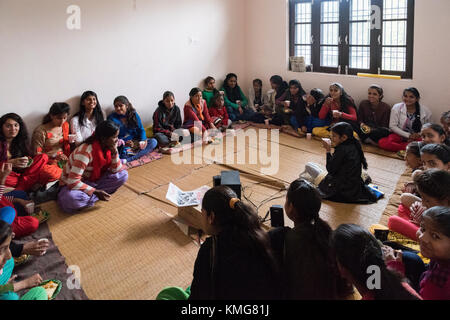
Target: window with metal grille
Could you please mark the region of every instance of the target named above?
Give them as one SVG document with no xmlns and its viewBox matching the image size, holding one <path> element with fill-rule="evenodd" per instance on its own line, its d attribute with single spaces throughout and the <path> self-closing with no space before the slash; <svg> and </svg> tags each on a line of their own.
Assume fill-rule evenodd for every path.
<svg viewBox="0 0 450 320">
<path fill-rule="evenodd" d="M 412 78 L 413 54 L 414 6 L 414 0 L 290 0 L 290 56 L 303 56 L 307 65 L 311 71 L 318 72 L 349 74 L 366 73 L 399 75 L 403 78 Z"/>
</svg>

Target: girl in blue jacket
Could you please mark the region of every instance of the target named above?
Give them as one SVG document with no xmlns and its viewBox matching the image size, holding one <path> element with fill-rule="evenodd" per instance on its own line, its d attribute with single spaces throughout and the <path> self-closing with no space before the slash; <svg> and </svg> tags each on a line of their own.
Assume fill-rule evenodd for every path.
<svg viewBox="0 0 450 320">
<path fill-rule="evenodd" d="M 154 138 L 147 139 L 145 130 L 143 126 L 140 118 L 133 106 L 125 96 L 119 96 L 114 101 L 115 112 L 108 116 L 108 120 L 115 122 L 120 128 L 119 137 L 125 144 L 119 147 L 120 158 L 126 160 L 126 162 L 134 161 L 151 152 L 157 147 L 157 142 Z"/>
</svg>

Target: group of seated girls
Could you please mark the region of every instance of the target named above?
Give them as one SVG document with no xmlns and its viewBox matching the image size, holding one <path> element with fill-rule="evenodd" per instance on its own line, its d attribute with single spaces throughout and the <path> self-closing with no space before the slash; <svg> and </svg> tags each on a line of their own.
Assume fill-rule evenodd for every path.
<svg viewBox="0 0 450 320">
<path fill-rule="evenodd" d="M 337 83 L 330 84 L 329 93 L 325 96 L 321 89 L 315 88 L 307 94 L 298 80 L 293 80 L 287 83 L 279 76 L 275 75 L 270 78 L 271 89 L 264 94 L 261 79 L 255 79 L 250 90 L 248 102 L 236 82 L 236 78 L 234 74 L 227 76 L 224 84 L 226 105 L 229 112 L 243 109 L 242 118 L 249 119 L 245 115 L 251 114 L 253 119 L 260 120 L 252 113 L 256 112 L 266 117 L 272 125 L 289 125 L 298 131 L 299 136 L 304 136 L 307 132 L 322 138 L 330 138 L 330 126 L 338 122 L 346 122 L 353 126 L 355 134 L 362 142 L 380 147 L 385 150 L 395 152 L 405 150 L 409 142 L 421 140 L 420 132 L 423 125 L 430 122 L 432 116 L 430 110 L 420 103 L 420 92 L 415 88 L 408 88 L 404 90 L 401 102 L 391 107 L 383 101 L 383 89 L 377 85 L 370 86 L 368 90 L 368 99 L 361 102 L 358 109 L 353 98 L 347 93 L 341 84 Z M 450 121 L 450 112 L 446 112 L 442 116 L 441 121 L 448 135 Z M 233 101 L 228 96 L 229 88 L 236 88 L 234 92 L 240 92 L 240 95 L 233 95 Z"/>
<path fill-rule="evenodd" d="M 195 261 L 192 284 L 188 289 L 169 287 L 162 290 L 158 296 L 158 300 L 182 299 L 199 300 L 258 300 L 262 299 L 315 300 L 352 299 L 355 287 L 364 300 L 391 300 L 450 299 L 450 208 L 441 206 L 429 208 L 423 214 L 418 234 L 422 255 L 430 259 L 430 263 L 426 266 L 418 256 L 409 252 L 400 252 L 380 243 L 368 230 L 353 224 L 343 224 L 333 231 L 329 224 L 319 216 L 322 198 L 318 189 L 307 180 L 299 179 L 289 185 L 284 206 L 287 216 L 294 222 L 294 228 L 282 227 L 266 232 L 261 226 L 259 217 L 254 207 L 238 199 L 234 191 L 225 186 L 215 187 L 206 192 L 202 202 L 202 230 L 210 236 L 202 245 Z M 371 286 L 369 267 L 379 267 L 379 286 Z"/>
<path fill-rule="evenodd" d="M 417 241 L 417 231 L 422 220 L 423 212 L 427 209 L 434 206 L 450 206 L 450 141 L 443 127 L 437 124 L 425 124 L 422 128 L 421 133 L 422 141 L 414 141 L 408 144 L 406 151 L 405 161 L 412 171 L 411 179 L 404 184 L 403 191 L 400 200 L 397 216 L 390 217 L 388 225 L 389 229 L 399 233 L 413 240 Z"/>
</svg>

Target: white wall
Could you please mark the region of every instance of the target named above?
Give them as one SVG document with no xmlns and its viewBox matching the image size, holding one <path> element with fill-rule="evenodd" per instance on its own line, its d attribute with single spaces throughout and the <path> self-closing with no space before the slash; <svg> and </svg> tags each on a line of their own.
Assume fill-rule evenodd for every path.
<svg viewBox="0 0 450 320">
<path fill-rule="evenodd" d="M 165 90 L 174 91 L 179 106 L 183 107 L 191 88 L 200 84 L 203 78 L 211 74 L 221 83 L 227 72 L 238 73 L 240 85 L 247 90 L 252 78 L 264 78 L 266 89 L 269 84 L 268 79 L 272 74 L 280 74 L 288 80 L 298 78 L 306 89 L 320 87 L 325 90 L 332 81 L 340 81 L 357 101 L 365 98 L 367 86 L 376 81 L 386 90 L 386 101 L 392 104 L 399 101 L 403 89 L 408 86 L 417 86 L 423 97 L 423 103 L 431 108 L 437 121 L 440 113 L 450 108 L 450 65 L 447 57 L 450 47 L 448 40 L 449 23 L 446 16 L 450 9 L 450 0 L 416 0 L 414 68 L 414 79 L 400 81 L 367 79 L 348 76 L 313 73 L 298 74 L 287 71 L 288 59 L 288 0 L 68 0 L 0 0 L 0 113 L 15 111 L 24 117 L 31 132 L 54 101 L 66 101 L 70 103 L 74 114 L 78 109 L 79 97 L 84 90 L 96 90 L 103 108 L 110 109 L 115 96 L 123 94 L 129 97 L 141 115 L 145 124 L 149 124 L 157 103 Z M 66 27 L 67 14 L 66 9 L 71 3 L 81 6 L 81 31 L 69 31 Z M 198 38 L 199 44 L 189 45 L 189 36 Z"/>
<path fill-rule="evenodd" d="M 187 100 L 189 91 L 192 87 L 202 85 L 201 80 L 212 74 L 221 84 L 227 72 L 245 73 L 243 52 L 235 49 L 244 47 L 244 16 L 242 0 L 24 0 L 0 0 L 0 113 L 15 112 L 24 117 L 31 132 L 54 101 L 69 101 L 74 114 L 78 109 L 80 96 L 84 90 L 94 90 L 99 96 L 99 100 L 104 108 L 112 108 L 113 99 L 119 95 L 125 94 L 137 109 L 145 124 L 151 122 L 152 115 L 165 90 L 173 90 L 178 105 L 182 108 Z M 69 31 L 66 27 L 67 7 L 72 4 L 81 6 L 81 31 Z M 189 45 L 189 36 L 196 37 L 199 41 L 197 45 Z"/>
<path fill-rule="evenodd" d="M 413 80 L 395 80 L 360 78 L 355 76 L 335 75 L 316 73 L 295 73 L 288 71 L 289 44 L 288 39 L 288 0 L 246 0 L 246 7 L 247 16 L 246 23 L 246 49 L 247 53 L 246 74 L 249 79 L 248 87 L 252 78 L 264 78 L 266 89 L 269 85 L 268 77 L 277 73 L 288 80 L 299 79 L 306 90 L 316 87 L 328 90 L 329 84 L 336 81 L 342 83 L 349 93 L 358 102 L 367 97 L 367 89 L 373 82 L 381 85 L 385 91 L 385 101 L 391 105 L 401 101 L 401 96 L 404 88 L 414 86 L 418 88 L 422 97 L 422 103 L 432 109 L 434 121 L 438 121 L 442 112 L 450 109 L 450 65 L 448 56 L 450 51 L 449 35 L 450 27 L 450 21 L 447 16 L 450 11 L 450 0 L 415 0 L 415 11 L 414 56 Z"/>
</svg>

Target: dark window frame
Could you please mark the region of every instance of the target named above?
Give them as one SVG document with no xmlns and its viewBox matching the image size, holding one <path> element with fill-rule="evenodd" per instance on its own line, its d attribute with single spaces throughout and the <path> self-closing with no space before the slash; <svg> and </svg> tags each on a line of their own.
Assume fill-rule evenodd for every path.
<svg viewBox="0 0 450 320">
<path fill-rule="evenodd" d="M 406 63 L 404 72 L 383 70 L 382 67 L 382 58 L 383 42 L 383 17 L 381 17 L 381 29 L 371 29 L 370 38 L 370 69 L 358 69 L 349 67 L 350 63 L 350 38 L 350 23 L 349 19 L 350 5 L 350 0 L 340 0 L 340 11 L 339 32 L 340 40 L 338 65 L 342 68 L 324 67 L 320 66 L 320 46 L 321 48 L 320 27 L 321 23 L 320 18 L 321 2 L 327 0 L 289 0 L 289 56 L 295 56 L 295 27 L 297 23 L 295 21 L 295 6 L 299 3 L 312 3 L 312 9 L 311 32 L 313 40 L 311 50 L 311 57 L 312 71 L 324 73 L 356 75 L 358 73 L 365 73 L 395 75 L 401 76 L 404 79 L 412 79 L 413 75 L 414 24 L 415 8 L 415 0 L 407 0 L 408 11 L 406 31 L 407 32 L 406 47 Z M 383 0 L 371 0 L 371 5 L 376 5 L 380 7 L 382 16 L 384 11 L 383 4 Z"/>
</svg>

